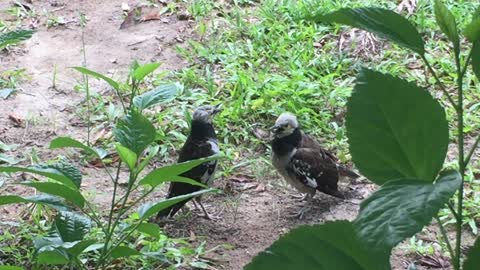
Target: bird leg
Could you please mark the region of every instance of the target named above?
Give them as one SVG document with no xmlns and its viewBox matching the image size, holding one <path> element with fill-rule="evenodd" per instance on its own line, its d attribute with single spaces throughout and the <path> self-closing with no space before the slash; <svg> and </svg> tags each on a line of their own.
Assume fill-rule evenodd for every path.
<svg viewBox="0 0 480 270">
<path fill-rule="evenodd" d="M 303 219 L 304 214 L 310 210 L 311 210 L 311 203 L 313 199 L 313 195 L 307 193 L 306 196 L 307 201 L 306 202 L 302 208 L 296 213 L 290 216 L 291 217 L 295 217 L 299 219 Z"/>
<path fill-rule="evenodd" d="M 203 213 L 203 217 L 209 220 L 215 220 L 220 218 L 217 216 L 213 216 L 208 214 L 208 213 L 201 202 L 200 197 L 193 199 L 192 201 L 196 209 L 199 210 L 201 209 Z M 200 209 L 198 209 L 197 203 L 200 207 Z"/>
</svg>

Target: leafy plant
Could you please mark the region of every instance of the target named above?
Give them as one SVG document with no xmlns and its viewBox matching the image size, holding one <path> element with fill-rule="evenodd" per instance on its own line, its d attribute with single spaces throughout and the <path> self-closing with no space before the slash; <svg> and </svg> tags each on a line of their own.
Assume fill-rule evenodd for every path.
<svg viewBox="0 0 480 270">
<path fill-rule="evenodd" d="M 18 30 L 14 31 L 11 31 L 6 33 L 0 34 L 0 49 L 4 48 L 8 45 L 15 44 L 30 38 L 33 35 L 34 31 L 30 30 Z"/>
<path fill-rule="evenodd" d="M 147 221 L 159 211 L 185 199 L 215 190 L 206 188 L 195 193 L 175 197 L 155 202 L 143 203 L 136 212 L 138 218 L 128 223 L 124 221 L 132 209 L 147 198 L 157 187 L 166 182 L 178 181 L 203 186 L 195 181 L 181 176 L 181 174 L 202 163 L 219 158 L 216 156 L 155 169 L 141 176 L 154 156 L 158 153 L 159 147 L 154 145 L 156 131 L 152 123 L 142 111 L 151 106 L 172 100 L 177 92 L 176 85 L 167 85 L 139 94 L 141 84 L 146 76 L 152 73 L 159 65 L 155 64 L 140 65 L 136 62 L 132 67 L 129 80 L 130 91 L 128 105 L 124 105 L 124 116 L 118 120 L 113 131 L 116 143 L 115 148 L 120 159 L 114 173 L 104 163 L 105 156 L 103 151 L 69 137 L 58 137 L 49 144 L 51 149 L 75 148 L 83 151 L 86 155 L 100 160 L 113 186 L 111 205 L 106 213 L 98 213 L 94 204 L 83 195 L 81 187 L 83 177 L 79 169 L 71 163 L 63 161 L 26 167 L 0 167 L 0 172 L 9 173 L 24 172 L 46 178 L 46 180 L 26 181 L 18 184 L 35 188 L 41 195 L 29 196 L 7 195 L 0 196 L 0 205 L 16 203 L 34 203 L 58 210 L 48 235 L 38 237 L 34 240 L 37 264 L 58 265 L 67 265 L 81 269 L 87 269 L 87 263 L 93 265 L 94 269 L 104 269 L 116 259 L 134 256 L 154 257 L 150 250 L 146 251 L 130 243 L 132 235 L 138 232 L 147 232 L 152 235 L 160 235 L 160 227 Z M 107 81 L 117 92 L 120 98 L 124 98 L 120 88 L 121 84 L 101 74 L 82 67 L 74 68 L 84 74 Z M 129 170 L 128 184 L 124 193 L 119 189 L 120 171 L 124 166 Z M 90 233 L 94 229 L 99 230 L 100 237 L 92 238 Z M 90 260 L 84 261 L 84 256 L 89 256 Z M 105 214 L 107 219 L 102 219 Z M 135 199 L 131 198 L 135 193 Z"/>
<path fill-rule="evenodd" d="M 328 14 L 315 14 L 306 18 L 318 23 L 338 23 L 359 28 L 376 34 L 416 53 L 433 76 L 439 88 L 456 114 L 454 125 L 458 154 L 458 170 L 441 170 L 444 164 L 449 140 L 448 126 L 444 107 L 424 88 L 400 78 L 364 68 L 359 73 L 353 93 L 347 103 L 346 127 L 352 159 L 362 173 L 373 182 L 382 185 L 380 189 L 361 203 L 359 216 L 352 222 L 340 221 L 319 225 L 300 227 L 287 234 L 255 258 L 245 269 L 251 270 L 256 269 L 389 269 L 390 252 L 397 244 L 418 232 L 435 218 L 446 243 L 454 269 L 472 270 L 479 266 L 474 261 L 479 257 L 478 240 L 462 267 L 461 260 L 464 190 L 466 169 L 480 140 L 479 136 L 468 153 L 465 152 L 464 137 L 464 92 L 470 90 L 463 83 L 468 67 L 472 64 L 473 71 L 480 77 L 475 64 L 480 56 L 478 45 L 480 41 L 480 17 L 477 10 L 464 32 L 471 45 L 470 53 L 462 58 L 460 40 L 455 17 L 440 0 L 435 0 L 434 11 L 438 26 L 452 44 L 455 67 L 456 94 L 452 95 L 428 60 L 423 39 L 411 23 L 395 12 L 380 8 L 344 8 Z M 456 231 L 455 247 L 447 236 L 445 226 L 438 220 L 438 211 L 447 204 L 455 219 Z M 449 200 L 457 191 L 456 208 Z M 312 250 L 323 251 L 309 254 Z"/>
</svg>

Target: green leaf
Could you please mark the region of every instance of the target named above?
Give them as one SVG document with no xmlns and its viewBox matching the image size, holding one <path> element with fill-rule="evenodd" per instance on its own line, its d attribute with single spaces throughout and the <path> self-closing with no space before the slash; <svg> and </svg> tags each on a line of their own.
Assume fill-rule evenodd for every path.
<svg viewBox="0 0 480 270">
<path fill-rule="evenodd" d="M 325 15 L 316 15 L 309 19 L 319 23 L 337 23 L 347 25 L 365 30 L 376 34 L 382 37 L 390 40 L 400 45 L 410 49 L 422 55 L 425 54 L 424 43 L 420 35 L 413 25 L 406 19 L 393 11 L 381 8 L 356 8 L 352 9 L 348 8 L 344 8 Z"/>
<path fill-rule="evenodd" d="M 69 247 L 66 247 L 68 254 L 69 254 L 74 257 L 77 257 L 88 248 L 97 242 L 95 241 L 97 240 L 90 239 L 88 240 L 84 240 L 76 242 L 73 246 Z"/>
<path fill-rule="evenodd" d="M 62 161 L 61 161 L 50 165 L 50 167 L 57 170 L 67 177 L 74 183 L 76 188 L 79 189 L 81 185 L 82 179 L 82 175 L 80 171 L 77 167 L 70 163 Z"/>
<path fill-rule="evenodd" d="M 173 205 L 179 202 L 202 194 L 212 192 L 217 190 L 215 189 L 205 189 L 189 194 L 174 197 L 167 199 L 164 200 L 157 203 L 147 203 L 143 205 L 138 209 L 139 215 L 142 220 L 144 220 L 154 215 L 160 211 Z"/>
<path fill-rule="evenodd" d="M 125 147 L 120 144 L 116 144 L 115 146 L 118 153 L 122 161 L 126 163 L 131 171 L 132 171 L 136 168 L 135 167 L 137 160 L 137 155 L 129 149 Z"/>
<path fill-rule="evenodd" d="M 136 255 L 140 255 L 140 252 L 134 249 L 130 248 L 126 246 L 118 246 L 111 251 L 111 256 L 114 260 L 115 259 L 123 257 L 127 257 Z"/>
<path fill-rule="evenodd" d="M 220 159 L 222 156 L 218 155 L 214 155 L 207 158 L 203 158 L 186 162 L 174 164 L 156 169 L 152 171 L 143 178 L 139 183 L 142 185 L 150 185 L 151 187 L 155 187 L 165 182 L 180 182 L 187 183 L 204 187 L 206 186 L 194 180 L 179 176 L 181 174 L 203 163 L 214 160 Z"/>
<path fill-rule="evenodd" d="M 480 237 L 478 237 L 475 242 L 474 246 L 471 248 L 465 261 L 463 266 L 463 270 L 478 270 L 478 268 L 480 264 Z"/>
<path fill-rule="evenodd" d="M 20 184 L 32 187 L 36 189 L 41 192 L 61 197 L 68 201 L 72 203 L 79 208 L 83 208 L 85 200 L 81 193 L 77 190 L 71 188 L 61 184 L 49 182 L 24 182 Z"/>
<path fill-rule="evenodd" d="M 58 137 L 51 141 L 50 145 L 50 149 L 67 148 L 77 148 L 81 149 L 90 154 L 92 154 L 101 159 L 105 157 L 98 149 L 96 149 L 89 147 L 78 141 L 72 138 L 68 137 Z"/>
<path fill-rule="evenodd" d="M 474 13 L 471 21 L 466 27 L 464 33 L 467 39 L 471 42 L 479 41 L 480 39 L 480 6 Z"/>
<path fill-rule="evenodd" d="M 42 251 L 37 254 L 37 257 L 36 262 L 40 264 L 55 265 L 63 265 L 69 263 L 69 257 L 66 251 L 64 250 L 51 247 L 46 247 L 42 249 Z"/>
<path fill-rule="evenodd" d="M 0 172 L 12 173 L 19 172 L 25 172 L 32 173 L 50 178 L 51 179 L 60 182 L 69 187 L 73 189 L 78 189 L 77 185 L 74 180 L 70 178 L 70 176 L 59 170 L 56 165 L 34 165 L 36 166 L 24 167 L 17 167 L 13 166 L 7 167 L 0 167 Z"/>
<path fill-rule="evenodd" d="M 348 140 L 353 161 L 363 175 L 372 181 L 380 185 L 392 179 L 403 178 L 414 178 L 429 182 L 433 182 L 443 164 L 447 151 L 449 132 L 444 110 L 438 102 L 428 92 L 414 84 L 395 77 L 366 69 L 362 69 L 359 75 L 353 92 L 347 103 L 346 123 Z"/>
<path fill-rule="evenodd" d="M 54 208 L 58 210 L 68 210 L 68 207 L 65 206 L 64 201 L 57 197 L 46 194 L 40 194 L 38 195 L 23 197 L 15 195 L 10 195 L 0 196 L 0 205 L 20 203 L 35 203 L 45 205 L 47 205 Z"/>
<path fill-rule="evenodd" d="M 151 122 L 144 116 L 139 112 L 133 110 L 122 119 L 118 121 L 117 125 L 113 132 L 116 140 L 126 147 L 132 151 L 138 156 L 140 156 L 147 146 L 151 144 L 155 139 L 156 132 Z"/>
<path fill-rule="evenodd" d="M 142 233 L 149 235 L 155 238 L 159 238 L 160 236 L 161 231 L 159 226 L 157 224 L 151 223 L 143 223 L 138 226 L 137 230 Z"/>
<path fill-rule="evenodd" d="M 474 42 L 472 49 L 472 59 L 471 61 L 472 69 L 478 79 L 480 79 L 480 41 L 476 41 L 478 42 Z"/>
<path fill-rule="evenodd" d="M 6 163 L 10 165 L 14 165 L 19 163 L 25 159 L 18 159 L 14 157 L 7 155 L 3 153 L 0 153 L 0 163 Z"/>
<path fill-rule="evenodd" d="M 3 48 L 8 45 L 17 43 L 30 38 L 33 35 L 34 31 L 30 30 L 19 30 L 15 31 L 11 31 L 3 34 L 0 34 L 0 48 Z"/>
<path fill-rule="evenodd" d="M 458 54 L 459 52 L 459 46 L 460 46 L 458 33 L 455 19 L 453 15 L 442 2 L 441 0 L 435 0 L 434 9 L 435 17 L 438 24 L 441 30 L 448 38 L 452 42 L 454 46 L 455 53 Z"/>
<path fill-rule="evenodd" d="M 420 231 L 425 226 L 429 224 L 434 216 L 448 201 L 455 193 L 461 184 L 461 178 L 459 173 L 455 171 L 448 171 L 440 174 L 439 179 L 433 184 L 415 179 L 400 179 L 391 181 L 382 186 L 381 189 L 362 202 L 359 215 L 354 224 L 360 237 L 375 250 L 389 251 L 400 242 Z"/>
<path fill-rule="evenodd" d="M 6 266 L 0 266 L 0 270 L 23 270 L 25 269 L 20 267 L 14 266 L 4 265 Z"/>
<path fill-rule="evenodd" d="M 290 270 L 294 269 L 311 270 L 378 270 L 390 269 L 388 266 L 388 258 L 380 258 L 371 253 L 356 235 L 351 223 L 347 221 L 327 222 L 321 225 L 304 225 L 292 230 L 275 242 L 268 248 L 256 256 L 251 263 L 244 268 L 246 270 Z"/>
<path fill-rule="evenodd" d="M 120 87 L 119 83 L 110 78 L 106 76 L 96 72 L 83 67 L 74 67 L 74 69 L 85 75 L 89 75 L 97 79 L 101 79 L 108 83 L 113 88 L 118 91 L 120 88 Z"/>
<path fill-rule="evenodd" d="M 151 64 L 147 64 L 140 66 L 136 67 L 134 72 L 133 75 L 136 81 L 142 81 L 144 78 L 145 77 L 157 69 L 160 65 L 159 63 L 149 63 Z"/>
<path fill-rule="evenodd" d="M 91 229 L 91 220 L 88 218 L 70 211 L 62 211 L 58 213 L 55 219 L 55 227 L 61 238 L 65 242 L 81 241 L 84 237 Z"/>
<path fill-rule="evenodd" d="M 138 108 L 140 111 L 157 104 L 169 102 L 177 95 L 178 89 L 176 84 L 165 84 L 159 86 L 155 89 L 141 94 L 133 98 L 133 102 L 134 106 Z"/>
</svg>

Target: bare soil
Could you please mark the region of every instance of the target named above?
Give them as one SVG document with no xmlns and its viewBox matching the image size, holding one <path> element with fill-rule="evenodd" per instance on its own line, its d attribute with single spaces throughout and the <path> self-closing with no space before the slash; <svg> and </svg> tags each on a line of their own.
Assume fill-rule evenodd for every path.
<svg viewBox="0 0 480 270">
<path fill-rule="evenodd" d="M 87 62 L 89 68 L 118 78 L 135 58 L 141 62 L 160 62 L 162 70 L 177 70 L 186 66 L 186 62 L 175 52 L 175 47 L 194 37 L 194 21 L 179 20 L 176 15 L 162 15 L 161 20 L 148 21 L 120 30 L 123 19 L 121 1 L 109 0 L 71 1 L 32 1 L 36 11 L 47 10 L 56 16 L 62 16 L 67 24 L 49 28 L 45 26 L 46 16 L 23 19 L 25 25 L 35 26 L 37 31 L 32 38 L 9 52 L 3 52 L 0 56 L 0 72 L 23 68 L 31 79 L 21 82 L 17 94 L 5 100 L 0 100 L 0 140 L 8 144 L 20 144 L 15 154 L 22 158 L 36 148 L 40 159 L 53 158 L 56 152 L 47 151 L 49 141 L 57 136 L 70 136 L 85 139 L 86 129 L 76 114 L 78 107 L 83 103 L 84 94 L 73 89 L 81 80 L 81 76 L 70 67 L 82 65 L 82 34 L 78 14 L 80 10 L 87 15 L 88 21 L 85 31 Z M 219 248 L 207 256 L 217 261 L 216 269 L 241 269 L 253 256 L 273 243 L 280 235 L 301 224 L 313 224 L 342 219 L 352 220 L 358 212 L 358 202 L 374 190 L 375 186 L 364 182 L 342 183 L 342 188 L 352 199 L 345 202 L 319 193 L 315 198 L 314 207 L 302 220 L 288 216 L 300 208 L 304 202 L 298 202 L 289 195 L 296 193 L 291 189 L 284 186 L 281 178 L 274 174 L 268 179 L 255 179 L 250 171 L 246 170 L 240 174 L 217 179 L 216 185 L 224 189 L 226 194 L 207 196 L 203 199 L 208 211 L 220 217 L 212 222 L 194 214 L 182 217 L 166 225 L 165 231 L 172 236 L 189 237 L 193 240 L 206 240 L 211 248 L 220 245 L 230 244 L 231 248 Z M 103 171 L 92 168 L 82 168 L 87 175 L 83 183 L 83 189 L 95 195 L 95 200 L 101 205 L 109 202 L 112 188 Z M 405 269 L 415 258 L 406 256 L 400 248 L 393 257 L 394 269 Z M 0 207 L 0 217 L 4 220 L 15 219 L 22 207 Z M 101 94 L 112 94 L 106 84 L 92 80 L 91 87 Z M 3 193 L 31 193 L 31 190 L 6 185 L 0 189 Z M 9 1 L 1 1 L 0 10 L 5 10 L 12 5 Z M 12 116 L 22 121 L 19 126 L 12 120 Z M 2 19 L 16 19 L 2 13 Z M 52 81 L 56 69 L 56 83 L 54 88 Z"/>
</svg>

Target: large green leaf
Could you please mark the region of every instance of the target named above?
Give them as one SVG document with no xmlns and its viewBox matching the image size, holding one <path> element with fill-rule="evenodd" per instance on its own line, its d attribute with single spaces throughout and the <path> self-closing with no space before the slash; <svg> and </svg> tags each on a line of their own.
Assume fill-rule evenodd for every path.
<svg viewBox="0 0 480 270">
<path fill-rule="evenodd" d="M 71 171 L 65 172 L 60 171 L 57 165 L 36 165 L 28 167 L 17 167 L 13 166 L 5 167 L 0 167 L 0 172 L 12 173 L 19 172 L 24 172 L 33 173 L 39 175 L 44 176 L 62 183 L 67 186 L 73 189 L 78 189 L 78 183 L 75 183 L 75 179 L 72 179 Z"/>
<path fill-rule="evenodd" d="M 136 250 L 126 246 L 118 246 L 111 251 L 111 256 L 114 260 L 115 259 L 123 257 L 127 257 L 141 254 L 140 252 Z"/>
<path fill-rule="evenodd" d="M 352 158 L 355 164 L 365 177 L 378 184 L 382 184 L 391 179 L 404 178 L 414 178 L 429 182 L 433 182 L 443 164 L 446 155 L 448 143 L 448 125 L 443 108 L 428 92 L 414 84 L 395 77 L 366 69 L 362 69 L 359 75 L 352 96 L 348 99 L 346 120 L 347 134 Z"/>
<path fill-rule="evenodd" d="M 101 159 L 105 157 L 103 153 L 104 152 L 97 149 L 89 147 L 82 143 L 72 138 L 68 137 L 58 137 L 51 141 L 50 145 L 50 149 L 67 148 L 78 148 L 83 150 L 90 154 L 92 154 Z"/>
<path fill-rule="evenodd" d="M 19 267 L 15 266 L 3 265 L 5 266 L 0 266 L 0 270 L 24 270 L 24 268 Z"/>
<path fill-rule="evenodd" d="M 268 248 L 256 256 L 251 263 L 244 268 L 246 270 L 290 270 L 294 269 L 311 270 L 378 270 L 384 270 L 389 269 L 388 257 L 384 258 L 378 257 L 371 253 L 368 249 L 357 236 L 351 223 L 347 221 L 336 221 L 327 223 L 320 225 L 304 225 L 292 230 L 274 243 Z"/>
<path fill-rule="evenodd" d="M 110 78 L 106 76 L 96 72 L 83 67 L 74 67 L 74 69 L 80 72 L 80 73 L 94 77 L 94 78 L 103 80 L 106 82 L 116 90 L 118 91 L 120 88 L 120 87 L 119 83 Z"/>
<path fill-rule="evenodd" d="M 150 63 L 140 66 L 136 67 L 134 73 L 133 72 L 133 77 L 138 81 L 142 81 L 145 77 L 157 69 L 160 65 L 160 63 Z"/>
<path fill-rule="evenodd" d="M 125 147 L 120 144 L 116 144 L 115 146 L 118 153 L 122 161 L 126 163 L 130 170 L 131 171 L 133 171 L 137 162 L 137 155 L 129 149 Z"/>
<path fill-rule="evenodd" d="M 356 8 L 352 9 L 348 8 L 344 8 L 337 11 L 324 15 L 314 15 L 311 19 L 319 23 L 337 23 L 347 25 L 365 30 L 376 34 L 382 37 L 390 40 L 400 45 L 410 49 L 422 55 L 425 54 L 424 43 L 420 35 L 413 25 L 406 19 L 393 11 L 381 8 Z"/>
<path fill-rule="evenodd" d="M 164 200 L 157 203 L 147 203 L 143 205 L 138 209 L 139 215 L 142 220 L 144 220 L 154 215 L 160 211 L 173 205 L 181 201 L 206 193 L 210 192 L 217 191 L 216 189 L 205 189 L 189 194 L 174 197 L 167 199 Z"/>
<path fill-rule="evenodd" d="M 0 205 L 19 203 L 34 203 L 51 206 L 52 207 L 56 209 L 61 211 L 70 209 L 66 206 L 65 206 L 64 202 L 61 198 L 54 196 L 53 196 L 46 194 L 38 194 L 40 195 L 29 196 L 23 197 L 15 195 L 10 195 L 0 196 Z"/>
<path fill-rule="evenodd" d="M 460 44 L 459 43 L 459 37 L 456 23 L 455 18 L 453 15 L 442 2 L 441 0 L 435 0 L 434 9 L 436 20 L 439 26 L 443 33 L 447 35 L 448 39 L 453 43 L 455 52 L 458 53 Z"/>
<path fill-rule="evenodd" d="M 140 156 L 147 146 L 151 144 L 155 139 L 156 133 L 155 129 L 150 121 L 144 116 L 140 112 L 133 110 L 122 119 L 118 121 L 113 133 L 117 141 L 132 151 L 138 156 Z"/>
<path fill-rule="evenodd" d="M 82 181 L 82 175 L 80 171 L 77 167 L 70 163 L 64 161 L 60 161 L 50 165 L 48 165 L 52 168 L 57 170 L 67 177 L 74 183 L 76 188 L 79 189 L 81 185 Z"/>
<path fill-rule="evenodd" d="M 203 163 L 221 158 L 221 155 L 215 155 L 210 157 L 174 164 L 167 166 L 162 167 L 152 171 L 143 178 L 139 183 L 143 185 L 149 185 L 155 187 L 163 183 L 168 181 L 189 183 L 193 185 L 204 186 L 204 185 L 196 181 L 184 177 L 178 176 L 181 174 Z"/>
<path fill-rule="evenodd" d="M 63 244 L 63 247 L 65 247 L 69 255 L 76 257 L 80 255 L 81 253 L 85 251 L 90 247 L 96 243 L 96 240 L 92 239 L 90 239 L 86 240 L 78 241 L 71 243 L 73 245 L 69 245 L 70 243 Z"/>
<path fill-rule="evenodd" d="M 463 270 L 478 270 L 480 265 L 480 238 L 479 236 L 476 240 L 474 245 L 468 253 L 467 259 L 465 261 L 463 266 Z"/>
<path fill-rule="evenodd" d="M 62 211 L 58 213 L 55 219 L 55 227 L 61 238 L 65 242 L 70 242 L 83 240 L 84 236 L 90 231 L 91 227 L 91 220 L 88 218 L 70 211 Z"/>
<path fill-rule="evenodd" d="M 0 34 L 0 48 L 3 48 L 8 45 L 17 43 L 27 39 L 31 38 L 34 32 L 33 30 L 19 30 L 15 31 L 11 31 L 6 33 Z"/>
<path fill-rule="evenodd" d="M 160 228 L 157 224 L 151 223 L 141 223 L 137 228 L 138 231 L 142 233 L 147 234 L 155 238 L 159 238 L 161 233 L 161 229 Z"/>
<path fill-rule="evenodd" d="M 155 89 L 141 94 L 133 98 L 133 102 L 134 106 L 141 110 L 145 109 L 151 106 L 161 103 L 165 103 L 170 101 L 177 95 L 178 89 L 176 84 L 165 84 L 159 86 Z"/>
<path fill-rule="evenodd" d="M 480 40 L 475 42 L 474 43 L 472 49 L 472 59 L 471 61 L 472 69 L 477 78 L 480 79 Z"/>
<path fill-rule="evenodd" d="M 71 188 L 67 186 L 61 184 L 50 182 L 24 182 L 20 184 L 32 187 L 36 189 L 41 192 L 61 197 L 68 201 L 72 203 L 79 208 L 83 208 L 85 200 L 81 193 L 77 190 Z"/>
<path fill-rule="evenodd" d="M 51 247 L 44 247 L 42 251 L 38 252 L 36 262 L 40 264 L 55 265 L 63 265 L 69 263 L 69 258 L 68 254 L 65 250 Z"/>
<path fill-rule="evenodd" d="M 476 11 L 474 13 L 471 21 L 466 27 L 464 33 L 468 40 L 471 42 L 479 41 L 480 39 L 480 7 L 478 7 Z"/>
<path fill-rule="evenodd" d="M 359 215 L 354 224 L 359 236 L 375 250 L 383 251 L 390 250 L 400 242 L 420 231 L 424 226 L 429 224 L 434 216 L 448 201 L 455 193 L 461 184 L 461 178 L 459 173 L 455 171 L 449 171 L 440 174 L 440 178 L 433 184 L 415 179 L 402 179 L 390 181 L 384 185 L 376 192 L 361 203 L 361 207 Z"/>
</svg>

